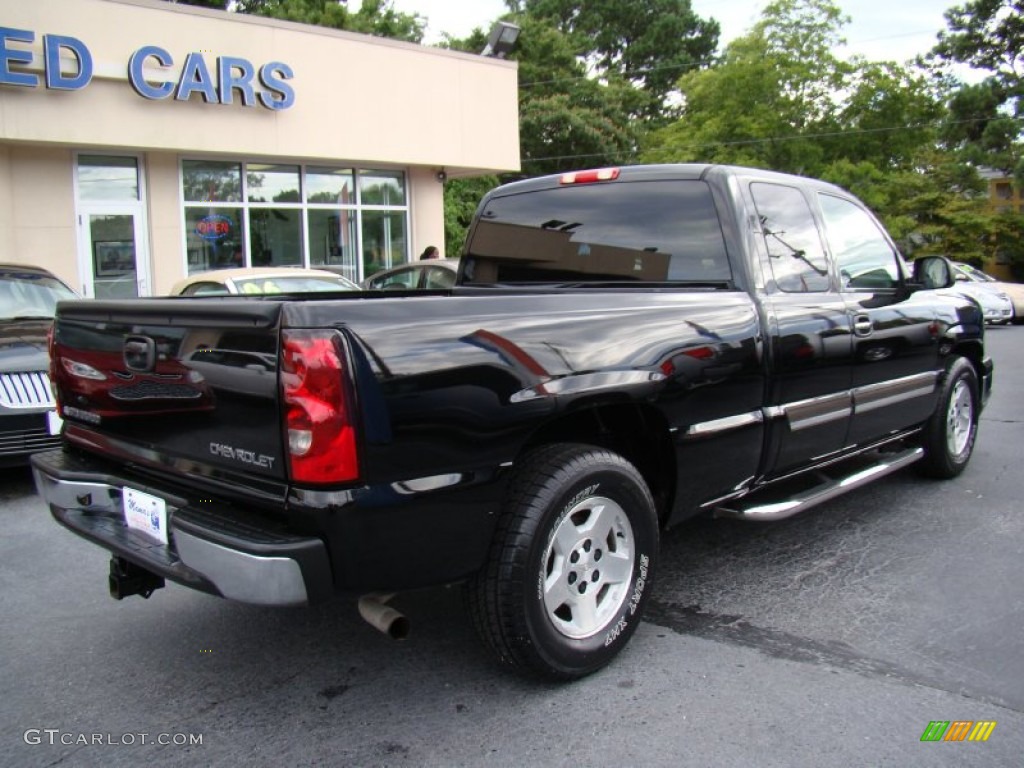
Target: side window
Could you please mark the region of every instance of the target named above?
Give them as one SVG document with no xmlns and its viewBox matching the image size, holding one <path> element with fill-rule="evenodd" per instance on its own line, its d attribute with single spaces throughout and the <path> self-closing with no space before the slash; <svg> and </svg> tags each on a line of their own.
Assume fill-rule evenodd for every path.
<svg viewBox="0 0 1024 768">
<path fill-rule="evenodd" d="M 751 184 L 751 191 L 757 211 L 774 278 L 779 289 L 786 292 L 816 292 L 827 291 L 829 287 L 828 264 L 821 239 L 809 205 L 797 188 L 776 184 L 757 182 Z"/>
<path fill-rule="evenodd" d="M 425 288 L 430 289 L 446 289 L 453 286 L 455 279 L 455 273 L 451 270 L 439 267 L 432 267 L 427 271 Z"/>
<path fill-rule="evenodd" d="M 206 295 L 228 295 L 228 291 L 223 284 L 212 282 L 195 283 L 188 287 L 183 293 L 183 295 L 205 296 Z"/>
<path fill-rule="evenodd" d="M 869 214 L 857 205 L 847 200 L 826 194 L 820 194 L 819 198 L 826 229 L 826 237 L 839 269 L 844 290 L 871 290 L 896 288 L 900 281 L 900 258 Z"/>
<path fill-rule="evenodd" d="M 373 280 L 370 284 L 370 289 L 399 290 L 414 289 L 418 287 L 417 284 L 419 276 L 419 271 L 413 268 L 397 270 Z"/>
</svg>

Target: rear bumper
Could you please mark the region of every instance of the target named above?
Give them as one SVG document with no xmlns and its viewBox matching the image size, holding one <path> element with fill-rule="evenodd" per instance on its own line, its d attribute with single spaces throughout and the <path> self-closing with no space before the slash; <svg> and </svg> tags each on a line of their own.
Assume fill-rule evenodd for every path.
<svg viewBox="0 0 1024 768">
<path fill-rule="evenodd" d="M 36 487 L 55 519 L 69 530 L 148 571 L 178 583 L 230 599 L 259 605 L 291 606 L 319 602 L 333 594 L 331 570 L 326 547 L 321 539 L 252 527 L 218 510 L 190 507 L 184 499 L 126 477 L 97 470 L 91 463 L 59 449 L 33 455 L 31 461 Z M 126 486 L 164 499 L 167 511 L 168 545 L 126 526 L 121 497 Z"/>
</svg>

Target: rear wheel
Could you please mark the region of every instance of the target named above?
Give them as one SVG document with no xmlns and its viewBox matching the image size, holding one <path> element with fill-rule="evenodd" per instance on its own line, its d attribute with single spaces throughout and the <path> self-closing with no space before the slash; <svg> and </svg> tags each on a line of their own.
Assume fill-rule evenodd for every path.
<svg viewBox="0 0 1024 768">
<path fill-rule="evenodd" d="M 606 450 L 585 445 L 561 444 L 540 448 L 524 458 L 510 483 L 509 492 L 487 564 L 469 588 L 470 609 L 479 634 L 503 662 L 552 678 L 565 680 L 584 676 L 604 666 L 621 650 L 637 627 L 650 587 L 658 543 L 658 523 L 652 497 L 640 473 L 625 458 Z"/>
<path fill-rule="evenodd" d="M 925 458 L 917 464 L 920 472 L 926 476 L 947 479 L 959 475 L 966 466 L 972 454 L 978 428 L 979 410 L 978 380 L 973 366 L 967 359 L 957 356 L 947 364 L 946 376 L 941 389 L 939 404 L 926 426 L 922 444 L 925 451 Z"/>
</svg>

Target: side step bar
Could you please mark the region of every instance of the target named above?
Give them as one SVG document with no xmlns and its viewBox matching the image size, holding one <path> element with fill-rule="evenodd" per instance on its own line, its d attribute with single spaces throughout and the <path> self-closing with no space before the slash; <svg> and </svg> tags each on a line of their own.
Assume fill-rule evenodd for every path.
<svg viewBox="0 0 1024 768">
<path fill-rule="evenodd" d="M 727 506 L 720 506 L 715 509 L 713 516 L 756 521 L 775 521 L 789 517 L 862 486 L 878 478 L 895 472 L 923 458 L 923 448 L 915 447 L 896 453 L 885 454 L 883 459 L 874 461 L 866 466 L 862 461 L 852 468 L 839 465 L 832 468 L 834 472 L 846 472 L 837 476 L 827 475 L 823 472 L 818 472 L 819 482 L 811 488 L 791 494 L 775 501 L 757 502 L 758 492 L 746 498 L 732 500 Z"/>
</svg>

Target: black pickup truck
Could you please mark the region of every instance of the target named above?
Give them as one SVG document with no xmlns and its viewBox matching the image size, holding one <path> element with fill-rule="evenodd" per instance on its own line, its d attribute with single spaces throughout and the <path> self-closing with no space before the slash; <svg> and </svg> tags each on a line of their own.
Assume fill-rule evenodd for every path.
<svg viewBox="0 0 1024 768">
<path fill-rule="evenodd" d="M 37 488 L 60 524 L 111 552 L 109 580 L 112 595 L 149 594 L 169 580 L 227 598 L 262 605 L 307 604 L 350 593 L 374 622 L 401 633 L 404 622 L 377 596 L 432 585 L 465 582 L 470 613 L 485 642 L 508 664 L 552 678 L 578 678 L 607 664 L 635 631 L 653 586 L 661 531 L 700 512 L 766 521 L 787 517 L 909 464 L 938 479 L 956 476 L 969 460 L 993 375 L 978 304 L 955 293 L 949 263 L 940 257 L 917 259 L 910 270 L 881 226 L 859 201 L 835 186 L 803 178 L 735 167 L 678 165 L 599 169 L 513 183 L 493 190 L 480 203 L 453 289 L 433 292 L 64 302 L 59 307 L 51 342 L 51 376 L 64 423 L 63 447 L 32 458 Z"/>
</svg>

